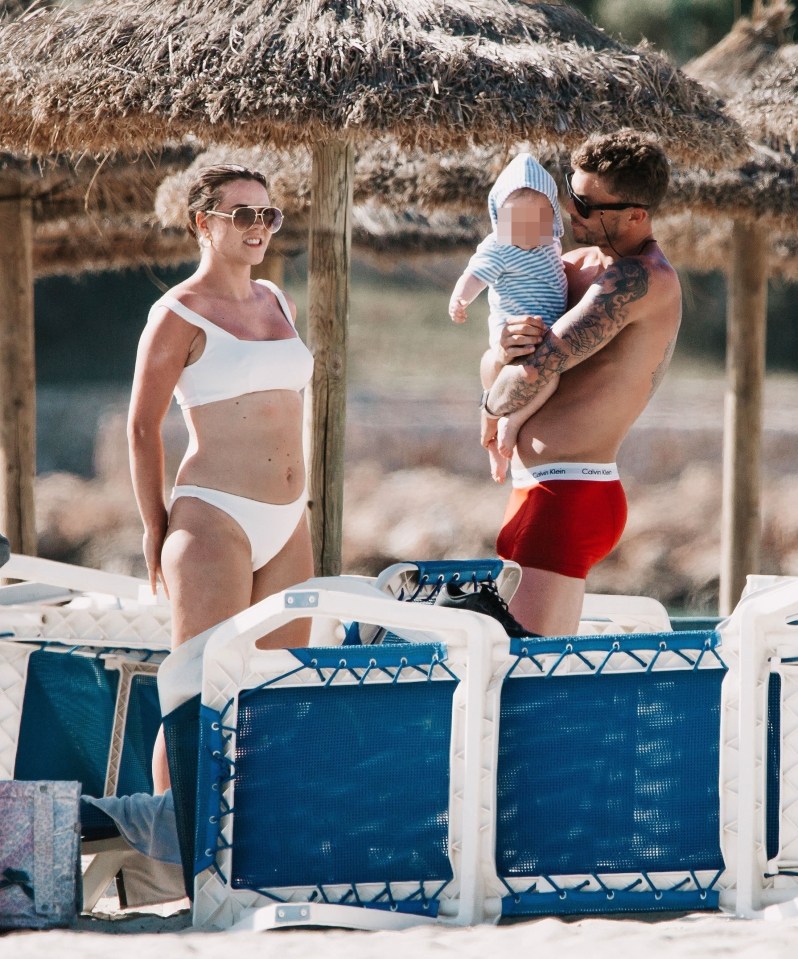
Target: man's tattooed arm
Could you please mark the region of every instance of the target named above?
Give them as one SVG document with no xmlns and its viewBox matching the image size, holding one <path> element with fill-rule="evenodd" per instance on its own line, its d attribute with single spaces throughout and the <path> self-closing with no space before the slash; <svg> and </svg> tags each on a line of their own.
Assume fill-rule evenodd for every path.
<svg viewBox="0 0 798 959">
<path fill-rule="evenodd" d="M 489 410 L 499 415 L 506 415 L 532 402 L 555 374 L 560 374 L 588 358 L 612 340 L 631 318 L 630 305 L 644 298 L 648 292 L 648 270 L 636 257 L 615 262 L 592 286 L 580 303 L 558 320 L 535 351 L 516 365 L 506 366 L 499 374 L 491 390 L 488 401 Z"/>
</svg>

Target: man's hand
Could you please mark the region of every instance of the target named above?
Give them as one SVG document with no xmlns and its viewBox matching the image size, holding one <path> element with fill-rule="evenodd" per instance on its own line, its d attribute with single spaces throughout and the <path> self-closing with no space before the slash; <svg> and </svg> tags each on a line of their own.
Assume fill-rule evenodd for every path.
<svg viewBox="0 0 798 959">
<path fill-rule="evenodd" d="M 545 336 L 547 328 L 541 316 L 535 315 L 512 317 L 502 329 L 500 342 L 496 350 L 499 361 L 505 366 L 516 363 L 522 358 L 534 352 Z"/>
</svg>

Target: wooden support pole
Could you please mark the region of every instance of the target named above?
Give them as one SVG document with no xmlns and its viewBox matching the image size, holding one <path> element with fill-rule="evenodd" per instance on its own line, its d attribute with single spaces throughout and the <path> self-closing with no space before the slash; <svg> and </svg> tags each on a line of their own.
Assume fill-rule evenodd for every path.
<svg viewBox="0 0 798 959">
<path fill-rule="evenodd" d="M 315 144 L 313 151 L 311 209 L 308 263 L 308 342 L 315 359 L 314 373 L 310 388 L 306 393 L 306 436 L 308 440 L 310 519 L 316 575 L 338 575 L 341 570 L 343 517 L 344 441 L 346 410 L 346 361 L 349 303 L 349 284 L 354 153 L 352 145 L 341 140 Z"/>
<path fill-rule="evenodd" d="M 35 555 L 37 545 L 34 506 L 34 484 L 36 468 L 35 433 L 35 372 L 32 249 L 33 230 L 30 198 L 22 197 L 22 184 L 17 177 L 3 177 L 0 181 L 0 345 L 0 510 L 0 531 L 6 535 L 14 552 Z"/>
<path fill-rule="evenodd" d="M 720 615 L 728 615 L 739 600 L 747 574 L 758 572 L 761 535 L 761 451 L 763 388 L 764 384 L 767 300 L 767 238 L 765 230 L 757 224 L 734 222 L 732 252 L 728 276 L 727 311 L 727 381 L 725 403 L 720 587 L 719 609 Z"/>
</svg>

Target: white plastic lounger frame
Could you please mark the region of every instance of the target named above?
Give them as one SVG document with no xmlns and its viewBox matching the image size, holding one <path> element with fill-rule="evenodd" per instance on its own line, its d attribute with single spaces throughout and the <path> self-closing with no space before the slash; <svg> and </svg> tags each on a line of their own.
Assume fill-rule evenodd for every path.
<svg viewBox="0 0 798 959">
<path fill-rule="evenodd" d="M 239 692 L 277 682 L 298 686 L 309 680 L 298 672 L 296 659 L 288 650 L 262 651 L 255 649 L 256 638 L 289 621 L 310 615 L 384 625 L 413 641 L 446 638 L 446 671 L 460 680 L 453 699 L 450 754 L 449 853 L 453 877 L 440 895 L 438 921 L 461 925 L 484 921 L 484 876 L 491 854 L 487 846 L 491 832 L 492 798 L 496 788 L 489 774 L 466 778 L 464 766 L 469 756 L 471 762 L 485 750 L 485 729 L 495 727 L 496 717 L 489 712 L 498 699 L 488 696 L 491 651 L 496 645 L 506 649 L 509 641 L 498 623 L 475 614 L 396 601 L 379 593 L 369 594 L 297 588 L 275 595 L 190 641 L 204 645 L 202 706 L 221 713 L 233 704 L 231 726 L 235 727 Z M 327 924 L 366 928 L 393 928 L 433 921 L 418 915 L 313 901 L 314 886 L 268 890 L 272 898 L 254 891 L 233 889 L 229 880 L 235 834 L 235 816 L 229 815 L 220 831 L 222 847 L 216 854 L 216 867 L 202 871 L 195 880 L 194 925 L 206 928 L 266 929 L 292 924 Z M 325 683 L 362 683 L 347 665 L 326 676 Z M 412 676 L 392 679 L 377 668 L 368 682 L 414 681 Z M 225 751 L 228 761 L 235 761 L 235 731 L 227 737 Z M 224 786 L 223 803 L 234 809 L 233 779 Z M 341 650 L 341 657 L 375 655 L 362 647 Z M 402 656 L 403 646 L 384 646 L 376 654 Z M 396 884 L 392 892 L 398 898 L 413 891 Z M 355 894 L 368 900 L 376 890 L 357 889 Z M 166 682 L 171 671 L 167 662 L 159 684 Z M 349 886 L 339 889 L 342 897 L 351 890 Z M 162 694 L 163 712 L 170 710 Z M 334 896 L 337 890 L 327 888 L 327 896 Z"/>
<path fill-rule="evenodd" d="M 137 675 L 154 675 L 170 648 L 170 616 L 168 607 L 148 601 L 149 584 L 134 578 L 13 553 L 0 572 L 3 578 L 22 580 L 19 584 L 0 587 L 0 634 L 5 634 L 0 644 L 0 696 L 4 705 L 0 727 L 0 776 L 11 779 L 14 775 L 30 655 L 47 645 L 56 656 L 59 652 L 92 656 L 101 655 L 105 669 L 119 672 L 113 727 L 109 744 L 104 796 L 116 795 L 131 688 Z M 82 852 L 93 857 L 84 875 L 83 898 L 84 908 L 90 911 L 123 864 L 135 853 L 122 838 L 84 842 Z"/>
<path fill-rule="evenodd" d="M 612 634 L 627 633 L 663 632 L 672 631 L 672 625 L 666 609 L 663 604 L 652 598 L 640 596 L 587 593 L 584 598 L 578 631 L 580 635 L 608 633 Z"/>
<path fill-rule="evenodd" d="M 723 823 L 728 836 L 727 868 L 733 879 L 721 903 L 746 918 L 778 918 L 798 915 L 798 578 L 769 578 L 752 576 L 742 599 L 731 616 L 718 627 L 723 641 L 723 653 L 733 677 L 724 714 L 723 747 Z"/>
<path fill-rule="evenodd" d="M 31 598 L 19 603 L 19 585 L 0 587 L 0 633 L 7 632 L 20 639 L 28 638 L 86 645 L 111 645 L 119 647 L 169 651 L 171 644 L 170 611 L 168 605 L 156 604 L 150 600 L 149 585 L 140 579 L 12 553 L 10 561 L 0 569 L 1 577 L 29 581 L 22 585 L 32 587 Z M 59 586 L 75 596 L 64 605 L 48 605 L 49 598 L 55 598 L 51 591 Z M 3 601 L 6 594 L 12 601 L 9 605 Z M 43 589 L 38 595 L 34 588 L 40 585 Z"/>
<path fill-rule="evenodd" d="M 523 901 L 519 914 L 526 908 L 555 912 L 565 897 L 599 912 L 605 908 L 696 908 L 699 899 L 715 896 L 722 864 L 655 873 L 650 870 L 534 875 L 501 878 L 497 875 L 499 794 L 497 780 L 502 729 L 499 722 L 504 687 L 536 689 L 576 677 L 580 682 L 612 685 L 613 676 L 660 674 L 667 698 L 672 675 L 714 670 L 715 716 L 720 682 L 725 673 L 713 633 L 641 635 L 637 644 L 624 637 L 591 636 L 538 641 L 534 650 L 521 650 L 522 640 L 510 640 L 492 619 L 463 611 L 392 600 L 365 584 L 353 584 L 353 592 L 344 592 L 339 578 L 336 590 L 326 590 L 323 578 L 271 597 L 189 642 L 164 663 L 159 680 L 164 714 L 181 705 L 196 691 L 202 659 L 202 708 L 216 726 L 218 741 L 209 744 L 223 769 L 236 764 L 240 706 L 250 694 L 270 690 L 300 690 L 361 685 L 369 656 L 402 656 L 413 647 L 401 644 L 309 650 L 300 656 L 286 650 L 260 651 L 255 648 L 257 638 L 288 621 L 310 615 L 341 623 L 351 620 L 384 625 L 412 644 L 445 640 L 443 667 L 459 682 L 452 703 L 448 829 L 452 879 L 434 891 L 438 919 L 344 904 L 377 902 L 380 886 L 249 884 L 232 882 L 236 841 L 236 773 L 222 773 L 216 781 L 219 817 L 211 809 L 204 860 L 195 879 L 194 925 L 204 928 L 254 930 L 296 925 L 345 925 L 357 928 L 396 928 L 433 921 L 456 924 L 496 921 L 503 914 L 513 914 L 512 900 Z M 418 883 L 391 885 L 398 905 L 418 895 Z M 369 681 L 387 683 L 397 681 L 378 665 Z M 678 718 L 670 720 L 677 750 L 681 750 L 682 730 Z M 709 834 L 714 858 L 720 863 L 720 833 Z M 531 830 L 533 844 L 542 838 L 533 818 L 522 828 Z M 522 721 L 519 758 L 530 750 Z M 197 808 L 201 811 L 209 794 L 208 783 L 201 787 Z M 592 718 L 594 730 L 607 725 L 601 714 Z M 692 758 L 687 758 L 685 783 L 691 781 Z M 262 828 L 280 831 L 280 817 Z M 718 736 L 709 717 L 703 731 Z M 257 844 L 256 837 L 242 833 L 239 840 Z M 292 740 L 286 747 L 290 759 L 297 758 Z M 699 765 L 703 762 L 700 749 L 691 754 Z M 173 678 L 183 691 L 169 691 Z M 428 685 L 431 674 L 415 680 Z M 286 801 L 275 791 L 274 804 Z M 689 701 L 693 687 L 681 695 Z M 704 775 L 713 775 L 710 761 Z"/>
<path fill-rule="evenodd" d="M 102 593 L 122 598 L 139 600 L 142 587 L 149 588 L 145 580 L 129 576 L 107 572 L 19 554 L 12 553 L 9 560 L 2 568 L 2 577 L 64 588 L 72 591 Z"/>
</svg>

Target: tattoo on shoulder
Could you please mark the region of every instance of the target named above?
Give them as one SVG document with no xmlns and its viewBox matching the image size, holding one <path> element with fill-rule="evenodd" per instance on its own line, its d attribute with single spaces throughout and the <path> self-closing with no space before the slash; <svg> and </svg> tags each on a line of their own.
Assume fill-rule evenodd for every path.
<svg viewBox="0 0 798 959">
<path fill-rule="evenodd" d="M 573 355 L 584 355 L 590 353 L 620 330 L 628 319 L 630 304 L 643 298 L 648 293 L 648 269 L 638 259 L 629 258 L 620 260 L 609 268 L 603 276 L 601 291 L 574 324 L 570 338 Z"/>
</svg>

